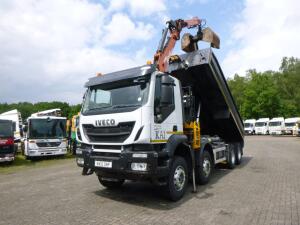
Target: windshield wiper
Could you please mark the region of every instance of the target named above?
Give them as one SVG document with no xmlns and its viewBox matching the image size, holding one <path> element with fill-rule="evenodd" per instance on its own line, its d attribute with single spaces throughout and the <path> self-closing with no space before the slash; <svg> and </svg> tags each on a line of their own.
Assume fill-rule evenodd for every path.
<svg viewBox="0 0 300 225">
<path fill-rule="evenodd" d="M 116 105 L 111 108 L 121 108 L 132 107 L 136 107 L 141 105 L 139 104 L 119 104 L 121 105 Z"/>
<path fill-rule="evenodd" d="M 107 108 L 112 107 L 110 104 L 109 106 L 97 107 L 88 109 L 88 111 L 97 110 Z"/>
</svg>

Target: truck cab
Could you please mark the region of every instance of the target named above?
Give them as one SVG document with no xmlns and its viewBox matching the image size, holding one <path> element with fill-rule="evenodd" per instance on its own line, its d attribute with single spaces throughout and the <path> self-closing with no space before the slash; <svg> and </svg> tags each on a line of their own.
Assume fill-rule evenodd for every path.
<svg viewBox="0 0 300 225">
<path fill-rule="evenodd" d="M 78 149 L 77 162 L 80 161 L 83 168 L 82 175 L 89 175 L 95 172 L 101 184 L 109 188 L 121 186 L 125 180 L 145 180 L 166 188 L 170 200 L 177 200 L 182 197 L 186 189 L 188 180 L 191 179 L 201 184 L 207 183 L 214 167 L 217 163 L 227 162 L 229 169 L 240 163 L 243 153 L 243 124 L 232 97 L 221 69 L 211 49 L 205 49 L 178 56 L 178 60 L 170 64 L 168 73 L 159 72 L 154 65 L 146 65 L 91 78 L 85 85 L 87 89 L 84 99 L 77 130 Z"/>
<path fill-rule="evenodd" d="M 26 137 L 24 143 L 25 149 L 24 154 L 27 158 L 31 159 L 35 157 L 51 156 L 56 155 L 65 155 L 67 152 L 66 126 L 66 118 L 61 116 L 52 114 L 48 111 L 45 113 L 40 113 L 32 114 L 27 120 L 26 133 Z"/>
<path fill-rule="evenodd" d="M 247 119 L 246 121 L 245 119 L 244 126 L 244 130 L 245 134 L 251 135 L 255 134 L 255 124 L 256 120 L 254 119 Z"/>
<path fill-rule="evenodd" d="M 295 135 L 297 132 L 297 122 L 300 122 L 300 117 L 297 117 L 293 118 L 289 118 L 285 119 L 285 127 L 284 134 Z"/>
<path fill-rule="evenodd" d="M 265 135 L 269 134 L 269 123 L 270 119 L 268 118 L 262 118 L 258 119 L 255 123 L 255 134 L 260 135 Z"/>
<path fill-rule="evenodd" d="M 13 122 L 10 120 L 6 120 L 0 119 L 0 162 L 13 162 L 15 158 L 14 138 L 13 127 Z"/>
<path fill-rule="evenodd" d="M 275 135 L 280 135 L 284 134 L 285 130 L 284 118 L 282 117 L 275 117 L 277 118 L 272 118 L 269 123 L 269 130 L 270 134 Z"/>
</svg>

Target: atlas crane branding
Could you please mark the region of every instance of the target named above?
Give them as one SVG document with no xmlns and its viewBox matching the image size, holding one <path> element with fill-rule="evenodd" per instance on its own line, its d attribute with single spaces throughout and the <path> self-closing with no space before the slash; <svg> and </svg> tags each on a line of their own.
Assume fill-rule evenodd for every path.
<svg viewBox="0 0 300 225">
<path fill-rule="evenodd" d="M 114 126 L 116 124 L 114 119 L 104 119 L 102 120 L 97 120 L 95 121 L 95 125 L 96 127 L 109 126 Z"/>
</svg>

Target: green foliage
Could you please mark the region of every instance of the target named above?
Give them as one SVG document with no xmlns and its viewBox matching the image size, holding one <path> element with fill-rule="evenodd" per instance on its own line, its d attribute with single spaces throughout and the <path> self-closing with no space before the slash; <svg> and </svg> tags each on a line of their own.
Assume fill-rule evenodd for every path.
<svg viewBox="0 0 300 225">
<path fill-rule="evenodd" d="M 14 103 L 10 104 L 6 103 L 0 104 L 0 113 L 2 113 L 11 110 L 16 109 L 21 112 L 22 117 L 24 120 L 30 116 L 33 113 L 50 109 L 59 108 L 62 110 L 62 116 L 69 118 L 70 118 L 74 115 L 77 115 L 81 108 L 81 104 L 75 105 L 69 105 L 68 103 L 64 102 L 59 102 L 55 101 L 53 102 L 40 102 L 33 104 L 34 103 L 24 102 Z"/>
<path fill-rule="evenodd" d="M 300 116 L 300 63 L 299 59 L 292 57 L 290 58 L 284 57 L 279 71 L 278 72 L 270 71 L 259 73 L 255 70 L 249 70 L 244 78 L 236 74 L 233 79 L 228 79 L 228 83 L 236 102 L 236 104 L 241 114 L 244 119 L 250 118 L 275 117 L 281 116 L 286 117 L 293 117 Z"/>
</svg>

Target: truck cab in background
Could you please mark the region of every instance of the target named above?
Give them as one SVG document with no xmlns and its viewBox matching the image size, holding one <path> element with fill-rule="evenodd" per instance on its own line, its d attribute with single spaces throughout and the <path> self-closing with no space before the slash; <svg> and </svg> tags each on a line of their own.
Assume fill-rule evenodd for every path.
<svg viewBox="0 0 300 225">
<path fill-rule="evenodd" d="M 0 115 L 0 119 L 7 120 L 11 120 L 13 124 L 14 141 L 16 150 L 18 149 L 18 145 L 20 148 L 22 137 L 23 139 L 23 124 L 21 116 L 21 113 L 16 109 L 1 113 Z"/>
<path fill-rule="evenodd" d="M 269 134 L 269 123 L 270 119 L 268 118 L 262 118 L 258 119 L 255 123 L 255 134 L 258 134 L 265 135 Z"/>
<path fill-rule="evenodd" d="M 269 133 L 272 135 L 280 135 L 284 134 L 285 130 L 284 118 L 282 117 L 275 117 L 277 118 L 272 118 L 269 122 Z"/>
<path fill-rule="evenodd" d="M 296 117 L 292 118 L 289 118 L 285 119 L 285 127 L 284 134 L 292 135 L 296 135 L 298 131 L 297 126 L 297 122 L 300 122 L 300 117 Z"/>
<path fill-rule="evenodd" d="M 13 126 L 13 122 L 10 120 L 6 120 L 0 119 L 0 162 L 13 162 L 15 158 L 14 138 Z"/>
<path fill-rule="evenodd" d="M 24 150 L 24 154 L 27 158 L 31 159 L 35 157 L 49 156 L 58 155 L 63 155 L 67 154 L 67 149 L 66 126 L 66 118 L 60 116 L 61 114 L 60 109 L 54 109 L 52 110 L 48 110 L 32 114 L 27 120 L 26 131 L 26 137 L 24 143 L 25 148 Z"/>
<path fill-rule="evenodd" d="M 244 126 L 244 130 L 245 134 L 251 135 L 255 134 L 255 124 L 256 120 L 254 119 L 247 119 L 246 121 L 245 119 Z"/>
</svg>

